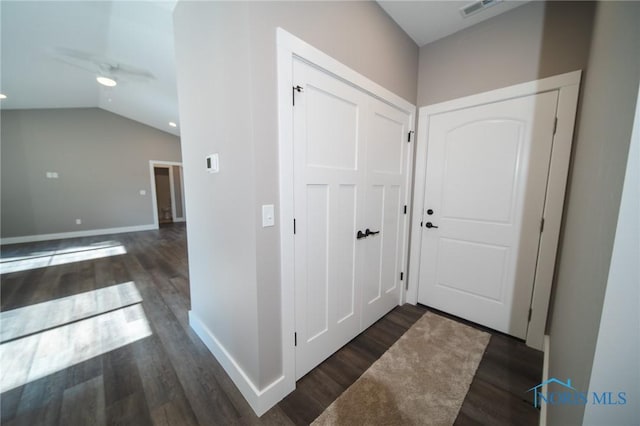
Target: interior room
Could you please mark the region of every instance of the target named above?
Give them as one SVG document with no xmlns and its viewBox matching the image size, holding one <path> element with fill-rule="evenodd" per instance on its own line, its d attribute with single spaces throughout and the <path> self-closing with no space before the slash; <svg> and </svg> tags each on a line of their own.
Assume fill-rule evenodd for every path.
<svg viewBox="0 0 640 426">
<path fill-rule="evenodd" d="M 0 6 L 1 31 L 0 118 L 1 140 L 0 383 L 2 424 L 492 424 L 591 425 L 640 423 L 640 209 L 639 151 L 640 1 L 450 1 L 232 2 L 230 1 L 3 1 Z"/>
</svg>

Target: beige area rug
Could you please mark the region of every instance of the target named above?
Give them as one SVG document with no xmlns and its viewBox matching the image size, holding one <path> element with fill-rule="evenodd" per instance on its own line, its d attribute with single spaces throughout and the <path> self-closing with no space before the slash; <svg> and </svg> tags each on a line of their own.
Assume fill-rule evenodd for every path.
<svg viewBox="0 0 640 426">
<path fill-rule="evenodd" d="M 453 425 L 490 338 L 489 334 L 432 313 L 427 312 L 351 386 L 311 424 L 321 425 Z"/>
</svg>

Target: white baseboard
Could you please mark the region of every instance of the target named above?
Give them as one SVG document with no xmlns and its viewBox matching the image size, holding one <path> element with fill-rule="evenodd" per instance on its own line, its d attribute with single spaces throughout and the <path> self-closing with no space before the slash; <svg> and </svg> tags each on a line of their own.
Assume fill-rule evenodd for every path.
<svg viewBox="0 0 640 426">
<path fill-rule="evenodd" d="M 148 225 L 144 225 L 124 227 L 99 229 L 47 234 L 31 235 L 27 236 L 11 237 L 0 239 L 0 245 L 5 245 L 23 243 L 52 240 L 100 235 L 104 235 L 122 233 L 144 231 L 158 229 L 156 225 L 150 224 Z"/>
<path fill-rule="evenodd" d="M 543 371 L 541 384 L 545 382 L 549 379 L 549 363 L 550 341 L 550 336 L 545 334 L 543 345 L 544 356 L 543 361 Z M 539 423 L 540 426 L 546 426 L 547 422 L 547 404 L 541 404 Z M 543 394 L 547 395 L 547 385 L 545 384 L 542 389 Z"/>
<path fill-rule="evenodd" d="M 279 377 L 263 389 L 259 389 L 248 376 L 241 367 L 202 321 L 197 316 L 193 311 L 189 311 L 189 324 L 214 356 L 222 366 L 258 417 L 262 415 L 296 388 L 287 389 L 287 382 L 284 375 Z"/>
</svg>

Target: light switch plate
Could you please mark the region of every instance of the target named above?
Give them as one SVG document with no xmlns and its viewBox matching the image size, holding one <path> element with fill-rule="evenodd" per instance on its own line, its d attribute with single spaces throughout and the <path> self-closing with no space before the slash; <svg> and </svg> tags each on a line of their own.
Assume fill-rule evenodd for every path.
<svg viewBox="0 0 640 426">
<path fill-rule="evenodd" d="M 262 208 L 262 226 L 265 227 L 269 227 L 274 226 L 275 222 L 275 220 L 274 205 L 263 205 Z"/>
<path fill-rule="evenodd" d="M 209 154 L 206 158 L 206 168 L 209 173 L 218 173 L 219 171 L 219 156 L 218 152 L 210 155 Z"/>
</svg>

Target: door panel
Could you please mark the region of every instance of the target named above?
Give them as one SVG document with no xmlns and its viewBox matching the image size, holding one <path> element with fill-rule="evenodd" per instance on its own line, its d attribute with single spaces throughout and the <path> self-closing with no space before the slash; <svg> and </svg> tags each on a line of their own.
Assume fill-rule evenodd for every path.
<svg viewBox="0 0 640 426">
<path fill-rule="evenodd" d="M 424 222 L 430 222 L 438 228 L 423 228 L 419 294 L 419 302 L 521 338 L 526 336 L 528 310 L 531 297 L 551 150 L 558 91 L 549 92 L 435 115 L 430 120 L 425 195 Z M 426 209 L 432 209 L 434 214 L 428 215 Z"/>
<path fill-rule="evenodd" d="M 365 171 L 359 163 L 364 157 L 364 136 L 361 122 L 366 103 L 364 94 L 352 87 L 302 62 L 294 61 L 294 77 L 303 87 L 303 96 L 297 96 L 294 111 L 294 204 L 296 222 L 295 256 L 296 350 L 296 378 L 299 378 L 359 333 L 361 324 L 360 316 L 361 284 L 359 264 L 362 260 L 357 253 L 356 226 L 362 222 L 362 206 L 364 199 Z"/>
<path fill-rule="evenodd" d="M 354 281 L 356 274 L 355 268 L 356 264 L 355 253 L 356 248 L 355 244 L 357 203 L 358 199 L 356 185 L 339 185 L 338 190 L 337 204 L 340 208 L 340 213 L 335 219 L 336 225 L 335 247 L 331 255 L 336 266 L 334 277 L 337 289 L 337 312 L 338 324 L 358 315 L 355 311 L 356 302 L 355 297 L 356 286 Z"/>
<path fill-rule="evenodd" d="M 410 126 L 408 114 L 371 97 L 368 117 L 370 121 L 367 142 L 366 162 L 367 166 L 364 223 L 372 231 L 380 232 L 367 238 L 363 263 L 365 270 L 363 274 L 363 300 L 362 329 L 367 328 L 399 303 L 401 288 L 400 273 L 402 268 L 404 237 L 403 233 L 405 216 L 403 212 L 405 196 L 405 184 L 410 146 L 407 142 L 407 136 Z"/>
<path fill-rule="evenodd" d="M 329 277 L 328 270 L 329 260 L 328 256 L 329 242 L 329 219 L 328 215 L 329 203 L 329 185 L 308 185 L 306 189 L 306 202 L 307 223 L 313 224 L 308 230 L 306 242 L 307 264 L 305 279 L 307 283 L 307 295 L 305 303 L 307 307 L 306 316 L 306 338 L 309 343 L 327 331 L 328 323 L 328 295 Z"/>
<path fill-rule="evenodd" d="M 353 170 L 357 169 L 358 147 L 358 120 L 359 106 L 355 103 L 356 99 L 346 99 L 338 94 L 331 93 L 330 89 L 335 89 L 335 87 L 324 89 L 311 85 L 307 85 L 305 92 L 307 111 L 306 117 L 307 121 L 306 139 L 307 143 L 307 165 L 315 166 Z"/>
<path fill-rule="evenodd" d="M 511 222 L 511 213 L 515 204 L 514 183 L 518 158 L 521 152 L 525 122 L 512 120 L 470 123 L 453 130 L 447 135 L 448 139 L 445 148 L 444 158 L 442 204 L 442 216 L 452 218 L 507 223 Z M 490 135 L 495 137 L 478 144 L 476 135 Z M 485 161 L 486 157 L 494 159 L 490 162 Z"/>
</svg>

